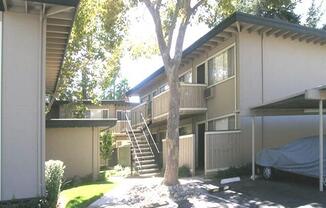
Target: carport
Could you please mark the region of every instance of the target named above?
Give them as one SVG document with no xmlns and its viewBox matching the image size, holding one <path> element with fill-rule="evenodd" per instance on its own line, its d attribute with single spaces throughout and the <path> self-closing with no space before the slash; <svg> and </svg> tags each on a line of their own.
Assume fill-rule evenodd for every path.
<svg viewBox="0 0 326 208">
<path fill-rule="evenodd" d="M 323 168 L 323 157 L 324 153 L 323 146 L 323 136 L 324 132 L 323 127 L 323 117 L 324 103 L 326 99 L 326 84 L 317 88 L 309 89 L 299 93 L 281 99 L 266 103 L 262 105 L 251 108 L 251 116 L 252 120 L 251 124 L 252 128 L 252 174 L 251 179 L 255 181 L 255 116 L 268 116 L 301 115 L 319 115 L 319 190 L 323 192 L 323 177 L 324 173 Z"/>
</svg>

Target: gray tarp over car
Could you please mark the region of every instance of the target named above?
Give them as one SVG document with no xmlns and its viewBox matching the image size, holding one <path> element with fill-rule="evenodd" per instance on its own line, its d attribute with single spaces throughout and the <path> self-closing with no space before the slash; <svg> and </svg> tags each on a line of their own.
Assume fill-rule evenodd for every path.
<svg viewBox="0 0 326 208">
<path fill-rule="evenodd" d="M 286 145 L 279 148 L 265 149 L 258 153 L 256 159 L 257 157 L 256 163 L 261 166 L 266 167 L 272 167 L 280 170 L 313 177 L 319 177 L 319 136 L 312 136 L 298 139 Z M 324 151 L 324 176 L 326 176 L 326 151 Z M 326 142 L 324 142 L 324 149 L 326 149 Z"/>
</svg>

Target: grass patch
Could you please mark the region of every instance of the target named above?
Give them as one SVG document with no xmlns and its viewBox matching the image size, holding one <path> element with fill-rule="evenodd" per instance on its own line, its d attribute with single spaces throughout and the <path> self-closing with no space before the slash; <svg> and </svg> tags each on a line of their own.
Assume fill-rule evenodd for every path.
<svg viewBox="0 0 326 208">
<path fill-rule="evenodd" d="M 75 187 L 68 188 L 60 193 L 60 197 L 62 202 L 64 202 L 63 207 L 68 208 L 85 208 L 93 202 L 100 198 L 101 197 L 107 192 L 111 190 L 115 185 L 115 184 L 109 181 L 108 178 L 109 173 L 106 171 L 101 171 L 100 176 L 98 181 L 92 182 L 85 182 Z"/>
</svg>

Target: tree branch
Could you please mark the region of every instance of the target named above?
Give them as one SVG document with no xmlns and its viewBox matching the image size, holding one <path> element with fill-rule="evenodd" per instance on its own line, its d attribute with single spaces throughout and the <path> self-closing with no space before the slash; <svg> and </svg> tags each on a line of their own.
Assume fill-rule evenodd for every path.
<svg viewBox="0 0 326 208">
<path fill-rule="evenodd" d="M 191 14 L 189 15 L 191 15 L 195 14 L 198 8 L 199 7 L 205 2 L 208 0 L 199 0 L 191 9 Z"/>
<path fill-rule="evenodd" d="M 169 27 L 168 35 L 167 48 L 170 49 L 171 47 L 172 42 L 173 38 L 173 36 L 176 25 L 179 13 L 181 5 L 181 0 L 177 0 L 176 6 L 173 14 L 171 23 Z"/>
<path fill-rule="evenodd" d="M 169 51 L 167 48 L 166 42 L 164 38 L 162 26 L 161 18 L 159 10 L 160 6 L 157 4 L 156 5 L 154 4 L 149 0 L 142 0 L 145 4 L 149 11 L 153 19 L 155 27 L 156 34 L 160 51 L 162 55 L 164 63 L 165 62 L 169 62 L 171 58 L 170 57 Z M 156 2 L 160 4 L 161 0 L 159 0 Z"/>
<path fill-rule="evenodd" d="M 191 0 L 189 0 L 184 3 L 183 8 L 185 11 L 184 15 L 179 27 L 177 38 L 175 46 L 175 50 L 173 60 L 177 66 L 179 66 L 182 57 L 183 47 L 186 30 L 189 23 L 190 18 L 192 14 L 192 9 L 190 5 Z M 179 63 L 178 63 L 174 61 L 178 61 Z"/>
</svg>

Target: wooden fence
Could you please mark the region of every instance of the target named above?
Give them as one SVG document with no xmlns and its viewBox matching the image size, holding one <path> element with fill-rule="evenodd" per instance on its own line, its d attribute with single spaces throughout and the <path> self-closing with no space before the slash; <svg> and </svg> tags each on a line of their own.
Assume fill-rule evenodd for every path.
<svg viewBox="0 0 326 208">
<path fill-rule="evenodd" d="M 240 166 L 244 164 L 244 149 L 242 144 L 243 142 L 240 136 L 241 131 L 219 131 L 215 132 L 205 132 L 205 175 L 214 172 L 231 167 L 231 166 L 236 167 Z"/>
<path fill-rule="evenodd" d="M 179 138 L 179 167 L 184 166 L 185 166 L 189 167 L 192 174 L 193 175 L 195 175 L 195 135 L 193 134 L 189 134 L 191 135 L 187 135 L 181 136 Z M 165 138 L 162 142 L 163 150 L 163 168 L 165 168 L 167 153 L 167 147 L 166 140 Z"/>
</svg>

